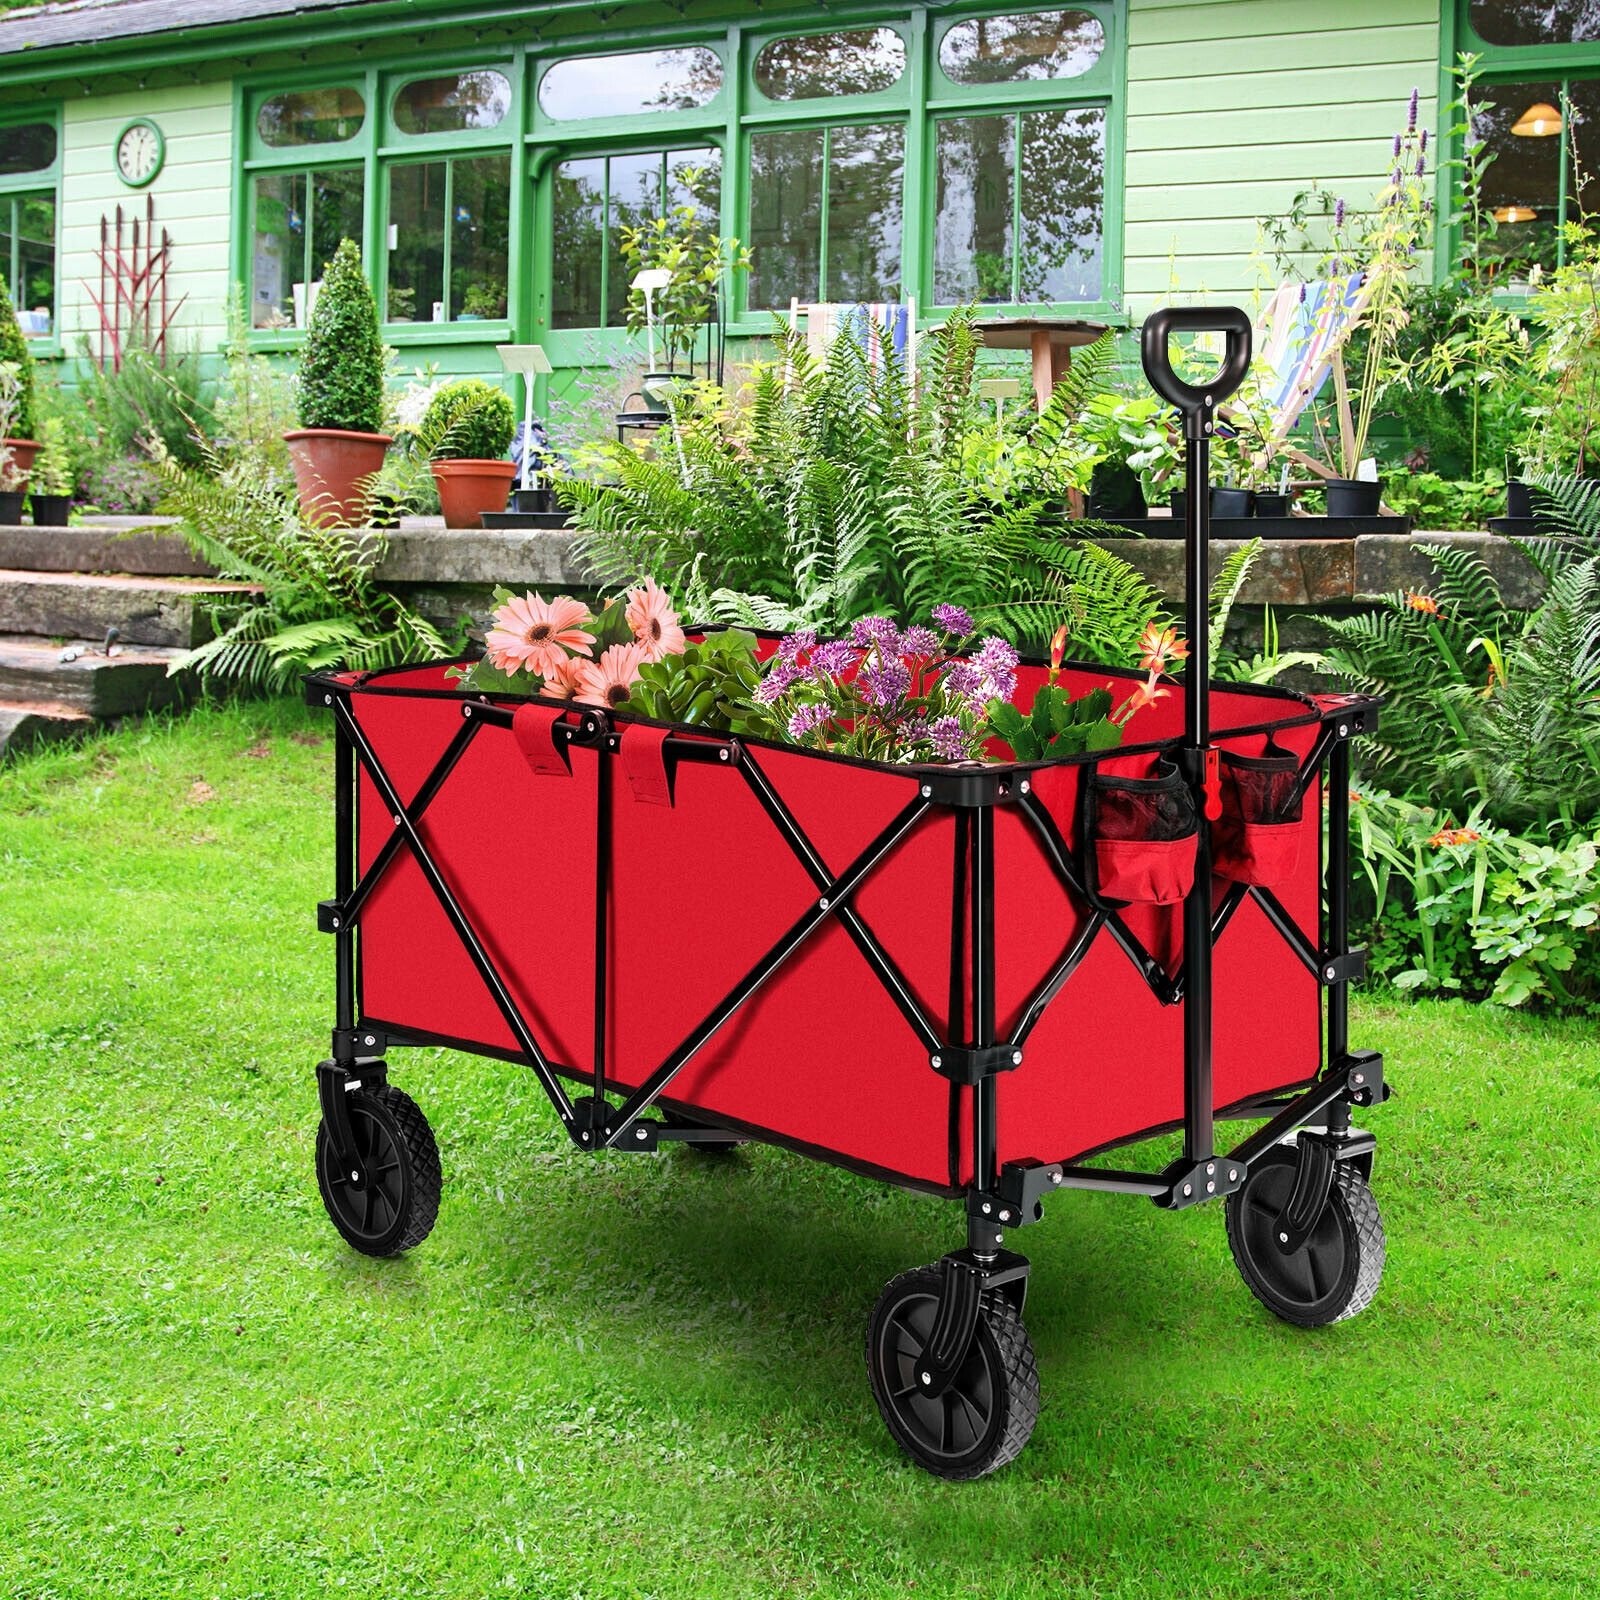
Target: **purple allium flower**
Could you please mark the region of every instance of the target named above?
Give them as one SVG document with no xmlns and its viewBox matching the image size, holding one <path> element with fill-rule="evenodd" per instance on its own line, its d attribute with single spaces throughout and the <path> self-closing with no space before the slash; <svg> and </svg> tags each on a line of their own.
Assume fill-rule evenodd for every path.
<svg viewBox="0 0 1600 1600">
<path fill-rule="evenodd" d="M 941 686 L 947 694 L 971 703 L 981 703 L 987 699 L 985 675 L 970 661 L 957 661 L 946 670 L 941 679 Z"/>
<path fill-rule="evenodd" d="M 935 625 L 946 632 L 962 638 L 969 636 L 974 630 L 975 624 L 973 618 L 964 608 L 951 604 L 941 604 L 933 607 L 931 615 Z"/>
<path fill-rule="evenodd" d="M 903 657 L 926 658 L 935 654 L 939 646 L 938 637 L 929 629 L 918 624 L 905 629 L 900 633 L 895 653 Z"/>
<path fill-rule="evenodd" d="M 832 712 L 829 707 L 819 704 L 807 704 L 796 709 L 788 720 L 787 729 L 790 738 L 799 741 L 822 726 L 830 719 Z"/>
<path fill-rule="evenodd" d="M 1346 203 L 1343 197 L 1338 197 L 1335 202 L 1334 213 L 1334 226 L 1341 229 L 1345 221 Z"/>
<path fill-rule="evenodd" d="M 867 649 L 893 639 L 897 636 L 898 630 L 890 619 L 883 617 L 868 617 L 853 623 L 851 638 L 856 648 Z"/>
<path fill-rule="evenodd" d="M 803 676 L 801 669 L 794 663 L 780 658 L 775 659 L 773 664 L 755 692 L 755 699 L 762 704 L 773 704 Z"/>
<path fill-rule="evenodd" d="M 1415 130 L 1417 124 L 1419 105 L 1419 89 L 1414 87 L 1410 95 L 1408 110 L 1408 131 Z"/>
<path fill-rule="evenodd" d="M 899 660 L 891 660 L 863 668 L 859 679 L 869 704 L 879 707 L 888 707 L 903 698 L 909 691 L 911 684 L 911 673 Z"/>
<path fill-rule="evenodd" d="M 973 658 L 976 665 L 990 676 L 997 677 L 1014 672 L 1019 662 L 1018 652 L 1005 640 L 996 636 L 989 636 L 982 641 Z"/>
<path fill-rule="evenodd" d="M 845 640 L 833 640 L 820 645 L 812 652 L 811 665 L 813 672 L 836 678 L 856 664 L 857 654 L 855 647 Z"/>
<path fill-rule="evenodd" d="M 815 648 L 818 636 L 814 630 L 806 629 L 790 634 L 779 643 L 778 656 L 786 662 L 795 662 L 799 655 Z"/>
<path fill-rule="evenodd" d="M 951 761 L 963 759 L 967 754 L 966 737 L 958 719 L 951 715 L 934 720 L 927 728 L 927 734 L 936 755 L 941 759 Z"/>
</svg>

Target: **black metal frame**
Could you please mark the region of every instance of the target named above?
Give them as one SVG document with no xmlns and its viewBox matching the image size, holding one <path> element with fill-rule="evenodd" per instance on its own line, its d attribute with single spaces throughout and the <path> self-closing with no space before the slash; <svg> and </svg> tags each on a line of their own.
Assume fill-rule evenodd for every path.
<svg viewBox="0 0 1600 1600">
<path fill-rule="evenodd" d="M 1322 699 L 1320 732 L 1299 773 L 1302 795 L 1329 768 L 1328 841 L 1321 926 L 1313 938 L 1266 888 L 1233 885 L 1215 906 L 1206 830 L 1199 829 L 1195 886 L 1184 902 L 1184 963 L 1174 976 L 1144 947 L 1115 907 L 1097 902 L 1072 846 L 1033 791 L 1028 767 L 906 771 L 907 802 L 841 872 L 832 873 L 763 768 L 758 743 L 668 731 L 661 746 L 670 770 L 685 762 L 727 767 L 742 780 L 813 883 L 816 898 L 646 1079 L 614 1105 L 605 1077 L 613 760 L 635 719 L 580 707 L 560 715 L 551 732 L 569 767 L 575 751 L 590 751 L 597 762 L 593 1060 L 587 1071 L 550 1060 L 418 829 L 423 816 L 482 728 L 511 728 L 514 709 L 482 698 L 460 699 L 461 725 L 407 807 L 350 707 L 360 680 L 320 674 L 308 680 L 308 701 L 331 708 L 336 726 L 336 896 L 318 906 L 318 925 L 335 937 L 336 1008 L 331 1057 L 318 1068 L 319 1096 L 334 1155 L 358 1186 L 363 1180 L 343 1095 L 383 1075 L 386 1048 L 411 1041 L 400 1030 L 360 1023 L 357 931 L 372 890 L 403 852 L 410 852 L 519 1046 L 510 1056 L 530 1067 L 578 1148 L 654 1150 L 664 1141 L 725 1142 L 763 1131 L 650 1117 L 678 1076 L 722 1027 L 832 919 L 841 924 L 950 1089 L 950 1192 L 966 1199 L 967 1245 L 942 1259 L 944 1290 L 921 1384 L 940 1394 L 967 1354 L 984 1292 L 1024 1296 L 1028 1262 L 1004 1248 L 1006 1230 L 1040 1220 L 1044 1195 L 1063 1188 L 1139 1194 L 1173 1210 L 1235 1192 L 1263 1153 L 1297 1132 L 1302 1155 L 1283 1248 L 1298 1248 L 1321 1214 L 1336 1160 L 1371 1161 L 1372 1138 L 1351 1128 L 1350 1109 L 1386 1098 L 1381 1056 L 1349 1049 L 1348 988 L 1364 965 L 1349 943 L 1349 741 L 1375 725 L 1377 702 L 1360 696 Z M 1161 1172 L 1125 1171 L 1072 1162 L 998 1162 L 997 1078 L 1022 1064 L 1029 1035 L 1103 932 L 1122 950 L 1162 1004 L 1184 1006 L 1183 1154 Z M 1225 1108 L 1221 1117 L 1267 1119 L 1225 1153 L 1216 1149 L 1212 1059 L 1212 951 L 1248 897 L 1327 991 L 1325 1065 L 1310 1082 Z M 949 1022 L 942 1031 L 853 902 L 859 889 L 931 813 L 948 811 L 954 837 Z M 994 813 L 1008 805 L 1029 825 L 1054 873 L 1087 915 L 1018 1012 L 1010 1037 L 998 1037 L 995 1004 Z M 1249 326 L 1241 313 L 1159 312 L 1145 323 L 1145 365 L 1155 387 L 1184 413 L 1189 483 L 1204 487 L 1213 414 L 1248 366 Z M 1180 762 L 1200 812 L 1215 820 L 1220 804 L 1216 750 L 1210 739 L 1207 671 L 1209 509 L 1205 492 L 1190 492 L 1186 510 L 1188 673 Z M 1230 343 L 1224 371 L 1207 390 L 1180 383 L 1165 360 L 1168 334 L 1186 328 L 1226 331 Z M 364 875 L 357 876 L 357 783 L 364 770 L 395 824 Z M 582 1080 L 590 1091 L 574 1100 L 562 1077 Z M 966 1161 L 959 1143 L 963 1109 L 968 1117 Z"/>
</svg>

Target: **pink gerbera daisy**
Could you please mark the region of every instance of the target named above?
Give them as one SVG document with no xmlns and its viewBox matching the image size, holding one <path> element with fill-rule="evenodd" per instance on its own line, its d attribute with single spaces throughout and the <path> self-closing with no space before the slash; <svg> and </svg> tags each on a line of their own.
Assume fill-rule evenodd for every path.
<svg viewBox="0 0 1600 1600">
<path fill-rule="evenodd" d="M 686 639 L 678 617 L 667 594 L 648 576 L 641 585 L 628 592 L 624 616 L 633 633 L 635 641 L 644 651 L 643 661 L 653 663 L 669 655 L 685 651 Z"/>
<path fill-rule="evenodd" d="M 567 596 L 547 602 L 531 592 L 498 608 L 493 615 L 494 625 L 485 636 L 486 653 L 493 667 L 513 675 L 519 667 L 539 676 L 549 675 L 572 652 L 587 656 L 595 636 L 581 626 L 590 619 L 586 606 Z"/>
<path fill-rule="evenodd" d="M 559 664 L 545 674 L 543 684 L 539 692 L 544 697 L 565 700 L 573 698 L 582 686 L 582 668 L 590 664 L 581 657 L 563 656 Z"/>
<path fill-rule="evenodd" d="M 579 688 L 575 698 L 581 703 L 612 707 L 626 701 L 633 685 L 639 680 L 639 668 L 647 661 L 642 644 L 616 644 L 608 648 L 597 661 L 580 660 L 575 663 L 579 677 Z"/>
</svg>

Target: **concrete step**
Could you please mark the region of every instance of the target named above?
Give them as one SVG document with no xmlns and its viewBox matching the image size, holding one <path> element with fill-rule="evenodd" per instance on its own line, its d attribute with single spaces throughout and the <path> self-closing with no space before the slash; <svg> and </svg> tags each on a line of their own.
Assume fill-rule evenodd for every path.
<svg viewBox="0 0 1600 1600">
<path fill-rule="evenodd" d="M 171 519 L 104 517 L 61 528 L 0 524 L 0 568 L 60 572 L 146 574 L 160 576 L 214 576 L 213 570 L 194 556 L 182 537 L 173 530 Z"/>
<path fill-rule="evenodd" d="M 211 636 L 212 628 L 202 598 L 212 595 L 252 595 L 257 591 L 249 586 L 186 578 L 39 572 L 0 569 L 0 633 L 28 634 L 48 638 L 86 638 L 104 641 L 108 627 L 117 627 L 121 643 L 190 648 Z"/>
<path fill-rule="evenodd" d="M 94 718 L 84 711 L 60 703 L 0 701 L 0 759 L 46 743 L 59 742 L 84 736 L 95 727 Z"/>
<path fill-rule="evenodd" d="M 37 637 L 0 633 L 0 702 L 54 704 L 100 719 L 114 718 L 181 702 L 193 694 L 195 686 L 188 677 L 168 678 L 168 664 L 184 652 L 170 647 L 136 645 L 118 648 L 118 653 L 107 658 L 97 641 L 69 641 L 67 648 L 79 652 L 74 660 L 62 661 L 63 645 Z"/>
</svg>

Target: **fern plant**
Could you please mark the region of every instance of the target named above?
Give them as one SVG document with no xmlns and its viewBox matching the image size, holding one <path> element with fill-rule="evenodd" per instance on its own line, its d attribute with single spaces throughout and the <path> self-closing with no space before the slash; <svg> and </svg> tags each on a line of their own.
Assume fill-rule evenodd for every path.
<svg viewBox="0 0 1600 1600">
<path fill-rule="evenodd" d="M 1375 776 L 1388 789 L 1427 799 L 1459 816 L 1480 801 L 1501 826 L 1586 822 L 1600 813 L 1600 497 L 1596 485 L 1569 476 L 1531 477 L 1552 532 L 1537 539 L 1512 541 L 1544 582 L 1543 597 L 1533 610 L 1521 613 L 1507 605 L 1489 567 L 1476 555 L 1446 546 L 1419 544 L 1434 562 L 1439 579 L 1429 593 L 1397 592 L 1368 616 L 1320 619 L 1334 639 L 1326 659 L 1353 687 L 1384 696 L 1388 703 L 1368 754 Z"/>
<path fill-rule="evenodd" d="M 229 681 L 255 690 L 282 691 L 307 672 L 340 668 L 365 670 L 455 655 L 461 641 L 445 638 L 435 626 L 375 583 L 374 574 L 387 548 L 381 532 L 317 526 L 301 519 L 294 498 L 269 483 L 222 476 L 222 463 L 208 452 L 206 470 L 194 471 L 166 458 L 159 465 L 166 487 L 163 508 L 179 517 L 178 529 L 192 550 L 224 579 L 255 585 L 260 593 L 253 601 L 226 597 L 210 603 L 215 637 L 172 662 L 168 675 L 189 670 L 205 681 Z"/>
<path fill-rule="evenodd" d="M 563 480 L 557 493 L 576 515 L 579 553 L 608 587 L 669 574 L 686 613 L 706 622 L 839 632 L 858 617 L 881 613 L 909 621 L 942 601 L 965 607 L 985 629 L 1038 648 L 1065 621 L 1075 655 L 1126 662 L 1145 626 L 1162 613 L 1160 596 L 1130 565 L 1092 544 L 1069 543 L 1060 536 L 1059 507 L 1067 491 L 1085 485 L 1094 457 L 1074 428 L 1090 398 L 1104 388 L 1113 359 L 1109 335 L 1080 353 L 1044 413 L 999 427 L 977 402 L 974 381 L 982 342 L 968 312 L 958 311 L 925 344 L 917 384 L 892 349 L 876 364 L 847 333 L 822 362 L 811 359 L 803 335 L 780 321 L 774 359 L 757 369 L 748 404 L 732 415 L 712 390 L 674 398 L 672 419 L 651 454 L 618 447 L 612 454 L 613 481 Z"/>
</svg>

